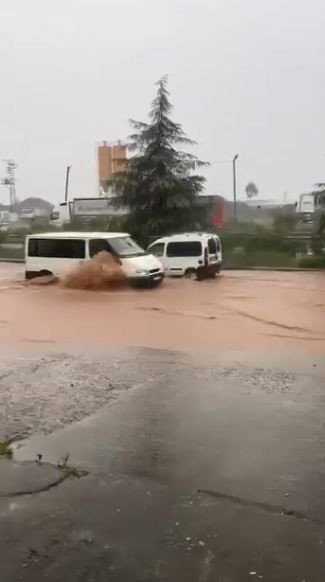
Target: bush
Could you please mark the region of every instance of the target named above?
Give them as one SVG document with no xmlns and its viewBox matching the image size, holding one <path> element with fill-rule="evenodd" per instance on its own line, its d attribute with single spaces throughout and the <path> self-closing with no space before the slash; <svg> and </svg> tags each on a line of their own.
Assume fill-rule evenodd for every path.
<svg viewBox="0 0 325 582">
<path fill-rule="evenodd" d="M 319 237 L 313 237 L 311 240 L 311 247 L 314 254 L 315 255 L 323 255 L 324 244 L 324 240 Z"/>
<path fill-rule="evenodd" d="M 11 248 L 5 247 L 4 249 L 0 244 L 0 260 L 3 259 L 10 261 L 11 259 L 12 261 L 19 260 L 23 260 L 24 258 L 24 245 L 22 244 L 23 245 Z"/>
<path fill-rule="evenodd" d="M 293 257 L 299 252 L 304 252 L 306 249 L 306 243 L 298 239 L 289 239 L 279 235 L 266 233 L 254 234 L 232 233 L 226 232 L 221 234 L 221 237 L 224 249 L 232 249 L 236 247 L 243 247 L 246 253 L 254 253 L 257 251 L 264 251 L 272 253 L 285 253 L 290 255 Z"/>
<path fill-rule="evenodd" d="M 239 268 L 244 267 L 248 268 L 252 267 L 286 268 L 295 267 L 295 259 L 290 254 L 281 252 L 272 251 L 256 251 L 245 254 L 231 251 L 231 252 L 224 251 L 224 266 L 231 268 Z"/>
<path fill-rule="evenodd" d="M 311 256 L 306 256 L 299 259 L 298 263 L 298 267 L 303 268 L 310 268 L 321 269 L 325 268 L 325 255 L 315 255 Z"/>
<path fill-rule="evenodd" d="M 304 262 L 306 259 L 306 266 L 321 268 L 323 265 L 324 256 L 323 251 L 324 242 L 319 238 L 315 237 L 309 240 L 298 238 L 287 238 L 279 234 L 263 232 L 251 234 L 235 232 L 223 232 L 221 236 L 223 246 L 224 260 L 225 267 L 277 267 L 282 268 L 289 267 L 305 266 Z M 307 251 L 307 247 L 312 248 L 316 257 L 309 257 L 306 255 Z M 296 260 L 299 254 L 303 255 L 300 259 Z M 320 260 L 316 260 L 318 256 Z"/>
</svg>

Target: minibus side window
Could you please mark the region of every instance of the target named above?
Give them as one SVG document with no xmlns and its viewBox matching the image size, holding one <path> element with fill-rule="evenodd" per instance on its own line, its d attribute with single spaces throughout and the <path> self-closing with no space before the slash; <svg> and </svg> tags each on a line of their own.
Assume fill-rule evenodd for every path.
<svg viewBox="0 0 325 582">
<path fill-rule="evenodd" d="M 28 256 L 33 257 L 56 258 L 60 258 L 85 259 L 85 240 L 71 239 L 43 239 L 39 238 L 39 239 L 34 238 L 29 240 L 28 251 Z"/>
</svg>

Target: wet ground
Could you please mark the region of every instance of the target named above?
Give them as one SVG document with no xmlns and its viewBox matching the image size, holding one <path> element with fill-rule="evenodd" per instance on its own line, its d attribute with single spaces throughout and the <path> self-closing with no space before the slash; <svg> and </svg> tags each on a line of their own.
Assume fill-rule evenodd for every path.
<svg viewBox="0 0 325 582">
<path fill-rule="evenodd" d="M 201 348 L 296 350 L 325 352 L 325 273 L 242 271 L 226 271 L 218 278 L 198 283 L 184 280 L 167 279 L 161 287 L 155 290 L 83 291 L 62 289 L 56 286 L 46 287 L 25 286 L 22 282 L 22 275 L 17 272 L 17 265 L 5 265 L 0 267 L 0 342 L 7 345 L 49 344 L 53 346 L 65 344 L 70 345 L 145 346 L 181 349 L 194 347 Z"/>
<path fill-rule="evenodd" d="M 68 479 L 47 491 L 29 496 L 0 497 L 0 527 L 1 579 L 7 582 L 57 582 L 66 578 L 74 582 L 150 582 L 154 580 L 185 582 L 240 582 L 254 579 L 272 582 L 323 582 L 325 569 L 324 428 L 325 401 L 323 383 L 325 368 L 320 357 L 301 357 L 299 362 L 287 363 L 285 369 L 261 354 L 241 355 L 184 353 L 164 350 L 141 349 L 117 354 L 90 354 L 82 371 L 84 384 L 92 392 L 93 375 L 105 385 L 113 399 L 96 413 L 45 436 L 38 435 L 16 444 L 15 461 L 33 460 L 42 455 L 42 462 L 56 465 L 68 457 L 68 466 L 88 471 L 88 476 Z M 108 382 L 116 376 L 116 367 L 124 374 L 132 371 L 127 390 L 112 392 Z M 78 400 L 85 397 L 77 381 L 80 371 L 71 367 L 71 398 Z M 53 380 L 45 365 L 43 381 L 51 384 Z M 57 354 L 57 363 L 64 365 L 68 360 Z M 81 366 L 85 356 L 75 354 Z M 43 432 L 44 426 L 34 426 Z M 107 368 L 99 365 L 105 360 Z"/>
<path fill-rule="evenodd" d="M 317 273 L 226 272 L 215 281 L 195 282 L 169 280 L 155 291 L 88 292 L 23 286 L 15 267 L 4 266 L 0 287 L 2 360 L 0 370 L 0 439 L 16 437 L 15 462 L 39 460 L 54 466 L 67 463 L 67 479 L 47 491 L 27 496 L 0 496 L 0 531 L 1 579 L 5 582 L 56 582 L 66 579 L 72 582 L 153 582 L 236 582 L 260 580 L 271 582 L 323 582 L 325 567 L 325 429 L 324 355 L 325 345 L 325 275 Z M 74 468 L 88 471 L 88 476 L 77 477 Z"/>
</svg>

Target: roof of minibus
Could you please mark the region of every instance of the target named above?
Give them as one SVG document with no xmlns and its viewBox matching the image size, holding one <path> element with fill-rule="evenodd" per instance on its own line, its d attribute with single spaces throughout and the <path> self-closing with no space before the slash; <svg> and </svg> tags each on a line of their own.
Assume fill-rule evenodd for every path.
<svg viewBox="0 0 325 582">
<path fill-rule="evenodd" d="M 101 239 L 101 238 L 105 239 L 122 237 L 131 236 L 127 233 L 123 232 L 81 232 L 83 231 L 77 232 L 62 231 L 58 232 L 40 233 L 37 234 L 29 235 L 28 238 L 41 238 L 70 239 L 68 238 L 74 239 L 78 238 L 85 239 L 94 238 Z"/>
</svg>

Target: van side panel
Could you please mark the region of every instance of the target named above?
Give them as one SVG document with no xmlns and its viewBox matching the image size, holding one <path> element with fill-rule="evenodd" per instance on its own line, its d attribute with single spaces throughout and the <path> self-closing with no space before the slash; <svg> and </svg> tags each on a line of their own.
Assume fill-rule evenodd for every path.
<svg viewBox="0 0 325 582">
<path fill-rule="evenodd" d="M 42 238 L 40 234 L 40 237 L 27 237 L 25 250 L 26 254 L 25 261 L 26 277 L 29 278 L 27 273 L 34 273 L 38 274 L 42 271 L 52 273 L 53 275 L 60 276 L 72 269 L 76 265 L 85 260 L 87 256 L 86 251 L 86 239 Z"/>
<path fill-rule="evenodd" d="M 172 276 L 183 276 L 190 269 L 198 269 L 203 263 L 203 252 L 202 243 L 200 240 L 188 241 L 176 241 L 170 240 L 166 246 L 164 262 L 166 262 L 166 269 L 168 274 Z"/>
</svg>

